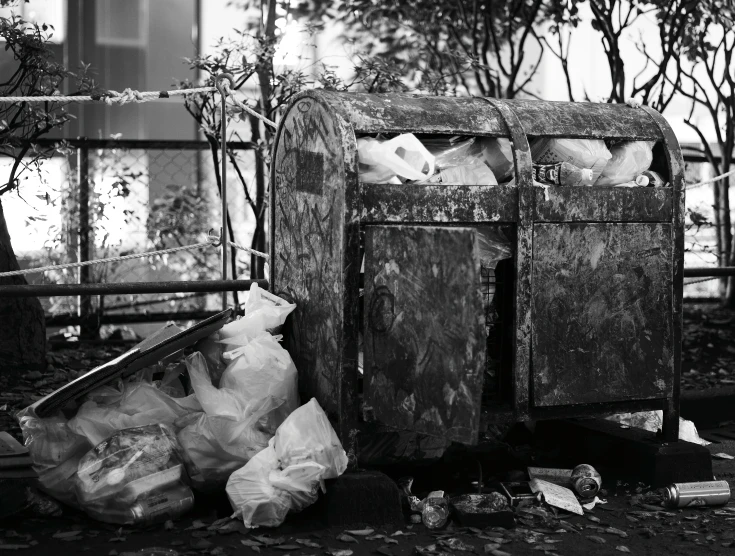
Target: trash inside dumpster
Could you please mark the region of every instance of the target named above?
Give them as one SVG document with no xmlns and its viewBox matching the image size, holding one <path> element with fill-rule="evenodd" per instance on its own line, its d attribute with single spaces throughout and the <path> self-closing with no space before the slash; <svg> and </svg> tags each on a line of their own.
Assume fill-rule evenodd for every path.
<svg viewBox="0 0 735 556">
<path fill-rule="evenodd" d="M 273 438 L 282 438 L 273 472 L 284 465 L 272 479 L 281 489 L 296 483 L 298 492 L 289 498 L 289 510 L 301 509 L 316 500 L 316 486 L 345 472 L 346 457 L 329 422 L 315 401 L 299 409 L 296 366 L 272 332 L 278 329 L 295 306 L 253 285 L 242 318 L 229 322 L 230 311 L 186 330 L 168 325 L 116 360 L 124 364 L 100 366 L 22 411 L 18 418 L 41 489 L 63 503 L 79 508 L 100 521 L 123 524 L 146 524 L 178 517 L 193 507 L 197 492 L 224 489 L 233 471 L 249 474 L 247 464 L 261 452 L 260 460 L 275 453 Z M 125 362 L 141 368 L 126 373 Z M 235 496 L 234 509 L 242 512 L 242 504 Z M 303 470 L 313 468 L 314 473 L 308 480 Z M 188 377 L 188 390 L 179 378 Z"/>
</svg>

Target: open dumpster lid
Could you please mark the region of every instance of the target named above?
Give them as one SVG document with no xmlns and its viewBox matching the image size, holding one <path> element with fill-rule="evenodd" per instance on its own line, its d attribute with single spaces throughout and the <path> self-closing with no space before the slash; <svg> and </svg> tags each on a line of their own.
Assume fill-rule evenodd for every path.
<svg viewBox="0 0 735 556">
<path fill-rule="evenodd" d="M 227 309 L 184 330 L 173 324 L 168 324 L 120 356 L 94 369 L 34 403 L 31 407 L 37 416 L 41 418 L 53 415 L 67 404 L 112 381 L 129 376 L 134 373 L 163 359 L 179 350 L 191 345 L 217 331 L 232 319 L 233 309 Z"/>
</svg>

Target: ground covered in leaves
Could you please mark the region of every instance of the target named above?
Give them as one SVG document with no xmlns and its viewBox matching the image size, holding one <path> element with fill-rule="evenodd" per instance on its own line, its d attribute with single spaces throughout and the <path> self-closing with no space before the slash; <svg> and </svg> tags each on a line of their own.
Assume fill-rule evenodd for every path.
<svg viewBox="0 0 735 556">
<path fill-rule="evenodd" d="M 549 555 L 628 554 L 682 554 L 731 553 L 735 544 L 735 530 L 731 527 L 735 516 L 735 506 L 671 511 L 660 506 L 658 496 L 642 487 L 633 488 L 621 486 L 608 491 L 607 502 L 580 516 L 555 511 L 547 506 L 528 507 L 518 511 L 516 528 L 460 528 L 452 525 L 440 531 L 429 531 L 422 525 L 397 525 L 389 527 L 315 528 L 296 517 L 277 530 L 246 530 L 240 522 L 200 511 L 198 515 L 141 529 L 105 525 L 68 510 L 62 517 L 37 519 L 17 518 L 5 520 L 0 535 L 0 550 L 17 551 L 27 554 L 72 554 L 85 553 L 114 556 L 151 555 L 274 555 L 287 553 L 299 556 L 322 554 L 341 556 L 380 554 L 384 556 L 470 554 L 490 554 L 494 556 L 543 554 Z"/>
<path fill-rule="evenodd" d="M 725 309 L 714 303 L 700 304 L 692 304 L 684 303 L 684 323 L 682 349 L 682 389 L 697 390 L 735 385 L 735 324 L 735 310 Z"/>
<path fill-rule="evenodd" d="M 735 502 L 723 508 L 672 510 L 662 507 L 657 494 L 643 485 L 633 487 L 621 483 L 605 485 L 607 502 L 580 516 L 557 512 L 545 505 L 519 510 L 516 528 L 461 528 L 454 526 L 433 533 L 420 524 L 403 523 L 370 530 L 366 523 L 350 528 L 326 528 L 303 516 L 290 516 L 285 525 L 275 530 L 247 531 L 239 521 L 229 519 L 229 505 L 224 497 L 214 503 L 199 501 L 194 513 L 178 521 L 141 528 L 121 527 L 100 523 L 66 507 L 60 515 L 42 517 L 30 511 L 0 521 L 0 550 L 25 554 L 74 554 L 174 556 L 187 554 L 238 555 L 256 554 L 269 555 L 289 553 L 299 556 L 324 553 L 339 556 L 378 554 L 389 556 L 416 554 L 491 554 L 495 556 L 540 554 L 559 555 L 615 554 L 688 554 L 729 553 L 735 549 Z M 735 313 L 712 304 L 685 305 L 682 368 L 682 389 L 697 390 L 735 385 Z M 22 438 L 13 414 L 86 371 L 119 355 L 131 344 L 96 344 L 84 346 L 56 346 L 48 352 L 48 370 L 0 375 L 0 428 Z M 735 477 L 735 463 L 720 461 L 716 473 L 723 478 Z M 710 451 L 735 453 L 735 449 L 713 444 Z"/>
</svg>

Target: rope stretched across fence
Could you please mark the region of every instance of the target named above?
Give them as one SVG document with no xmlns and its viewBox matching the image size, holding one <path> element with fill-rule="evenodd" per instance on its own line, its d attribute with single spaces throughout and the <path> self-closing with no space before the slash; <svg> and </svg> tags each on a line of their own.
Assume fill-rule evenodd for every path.
<svg viewBox="0 0 735 556">
<path fill-rule="evenodd" d="M 217 246 L 221 240 L 215 236 L 209 236 L 207 241 L 189 245 L 176 247 L 143 253 L 120 256 L 79 262 L 67 263 L 0 273 L 0 278 L 43 273 L 54 270 L 62 270 L 129 260 L 170 254 L 181 251 L 188 250 L 194 250 L 212 246 Z M 269 260 L 269 255 L 240 245 L 234 242 L 228 241 L 229 245 L 239 250 L 249 252 L 259 257 Z"/>
<path fill-rule="evenodd" d="M 0 97 L 0 103 L 44 102 L 69 103 L 102 102 L 110 105 L 114 104 L 123 105 L 129 103 L 140 103 L 152 100 L 180 96 L 217 92 L 217 87 L 210 86 L 166 91 L 138 91 L 128 88 L 121 92 L 111 90 L 101 94 L 68 96 L 62 95 L 14 96 Z M 223 86 L 228 96 L 237 107 L 275 129 L 277 124 L 248 106 L 234 95 L 230 87 L 229 82 L 225 80 Z"/>
<path fill-rule="evenodd" d="M 691 189 L 703 186 L 708 184 L 713 183 L 719 180 L 730 176 L 731 175 L 735 174 L 735 170 L 731 170 L 731 171 L 721 174 L 712 178 L 695 183 L 686 185 L 685 189 Z"/>
<path fill-rule="evenodd" d="M 121 93 L 113 90 L 97 95 L 79 95 L 75 96 L 55 95 L 29 96 L 16 96 L 0 97 L 0 103 L 43 102 L 73 103 L 96 102 L 103 102 L 107 104 L 115 104 L 140 103 L 156 99 L 167 98 L 192 94 L 209 93 L 216 92 L 216 87 L 201 87 L 195 88 L 166 91 L 147 91 L 141 92 L 127 88 Z"/>
<path fill-rule="evenodd" d="M 267 125 L 275 129 L 277 128 L 277 124 L 271 120 L 249 107 L 243 102 L 239 99 L 233 94 L 228 81 L 226 79 L 223 83 L 223 87 L 225 91 L 232 100 L 235 105 L 242 110 L 251 115 L 262 121 Z"/>
</svg>

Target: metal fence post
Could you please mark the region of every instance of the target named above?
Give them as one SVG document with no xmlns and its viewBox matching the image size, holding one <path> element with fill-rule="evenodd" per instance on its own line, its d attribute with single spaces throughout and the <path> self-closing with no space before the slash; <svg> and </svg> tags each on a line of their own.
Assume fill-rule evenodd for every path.
<svg viewBox="0 0 735 556">
<path fill-rule="evenodd" d="M 87 146 L 82 145 L 77 148 L 77 160 L 79 216 L 78 237 L 78 247 L 77 258 L 78 262 L 85 262 L 90 260 L 90 221 L 89 206 L 90 194 L 89 171 L 89 150 Z M 92 307 L 91 296 L 83 295 L 78 297 L 78 311 L 81 322 L 80 327 L 80 339 L 93 339 L 97 333 L 96 328 L 91 324 Z M 79 283 L 86 284 L 91 283 L 91 266 L 79 267 Z"/>
</svg>

